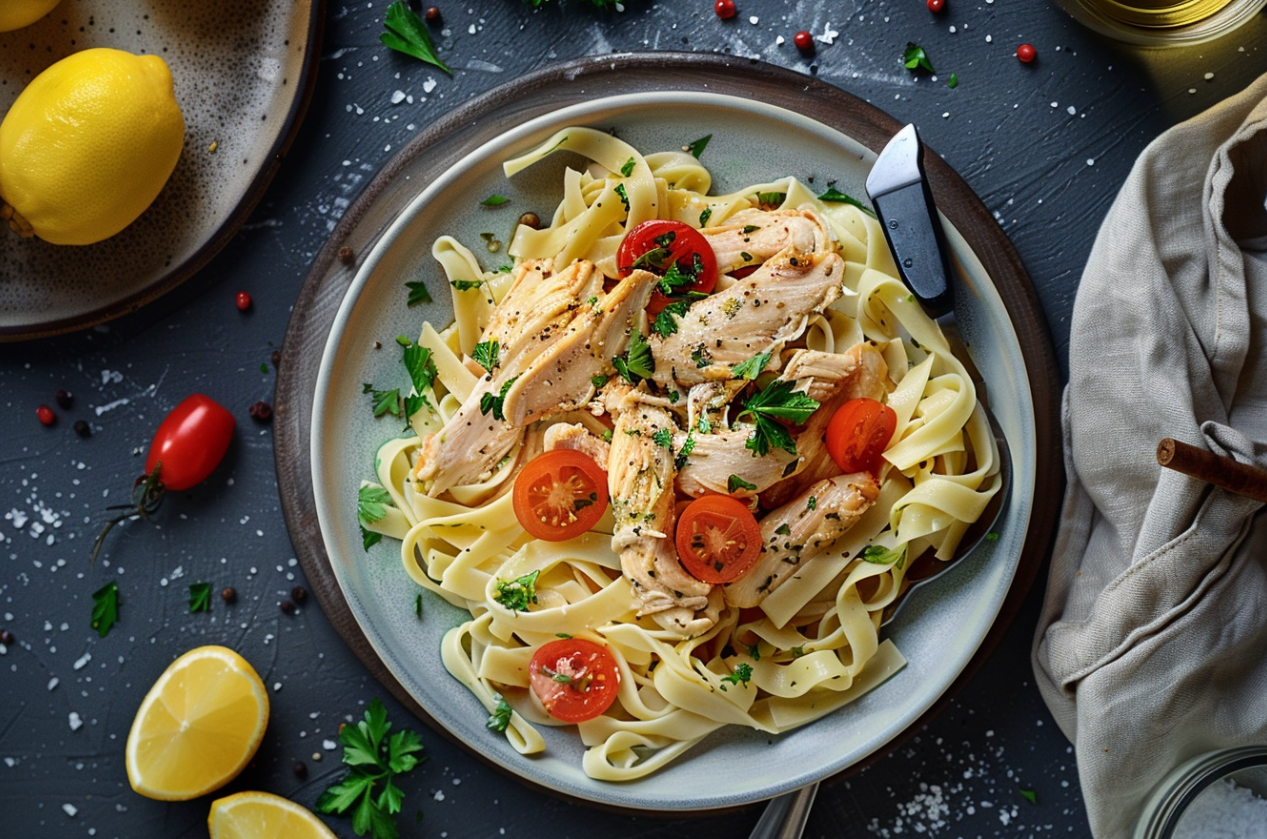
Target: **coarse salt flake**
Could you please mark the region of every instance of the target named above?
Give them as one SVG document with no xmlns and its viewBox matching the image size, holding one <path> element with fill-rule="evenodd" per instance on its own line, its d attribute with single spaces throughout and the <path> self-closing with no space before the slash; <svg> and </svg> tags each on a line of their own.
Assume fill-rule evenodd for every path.
<svg viewBox="0 0 1267 839">
<path fill-rule="evenodd" d="M 63 811 L 69 816 L 72 817 L 76 816 L 78 811 L 76 807 L 69 803 L 64 803 L 62 806 Z"/>
<path fill-rule="evenodd" d="M 71 730 L 76 731 L 84 725 L 83 721 L 80 715 L 76 712 L 73 711 L 68 714 L 68 723 Z"/>
<path fill-rule="evenodd" d="M 393 105 L 401 103 L 406 97 L 404 91 L 398 89 L 391 94 L 390 100 Z"/>
</svg>

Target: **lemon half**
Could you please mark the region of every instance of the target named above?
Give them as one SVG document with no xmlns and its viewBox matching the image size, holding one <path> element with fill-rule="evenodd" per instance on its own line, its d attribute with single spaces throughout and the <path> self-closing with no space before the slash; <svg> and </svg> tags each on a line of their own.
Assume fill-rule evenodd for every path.
<svg viewBox="0 0 1267 839">
<path fill-rule="evenodd" d="M 44 70 L 23 90 L 0 124 L 0 195 L 7 204 L 0 213 L 21 236 L 35 235 L 53 244 L 84 245 L 102 241 L 127 227 L 154 201 L 174 170 L 183 145 L 185 123 L 175 96 L 171 73 L 161 57 L 97 47 L 72 54 Z"/>
<path fill-rule="evenodd" d="M 245 791 L 213 801 L 208 821 L 208 826 L 211 839 L 336 839 L 335 834 L 309 810 L 285 798 L 265 792 Z"/>
<path fill-rule="evenodd" d="M 142 795 L 161 800 L 187 800 L 219 788 L 239 774 L 254 755 L 262 740 L 269 716 L 269 702 L 263 682 L 250 664 L 233 650 L 218 646 L 203 646 L 181 655 L 163 672 L 142 701 L 130 731 L 125 748 L 126 770 L 131 787 Z"/>
</svg>

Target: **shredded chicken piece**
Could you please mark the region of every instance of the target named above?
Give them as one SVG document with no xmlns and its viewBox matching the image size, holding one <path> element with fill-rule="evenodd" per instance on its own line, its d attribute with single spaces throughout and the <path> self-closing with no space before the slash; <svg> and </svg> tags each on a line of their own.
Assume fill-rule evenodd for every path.
<svg viewBox="0 0 1267 839">
<path fill-rule="evenodd" d="M 745 267 L 760 264 L 789 247 L 801 253 L 823 251 L 828 249 L 828 237 L 820 219 L 812 210 L 770 210 L 750 209 L 741 211 L 726 219 L 724 224 L 702 230 L 717 258 L 719 272 L 726 274 Z"/>
<path fill-rule="evenodd" d="M 544 434 L 544 451 L 552 451 L 560 449 L 568 449 L 577 451 L 588 456 L 605 469 L 610 457 L 611 445 L 592 433 L 583 425 L 576 423 L 554 423 L 547 428 Z"/>
<path fill-rule="evenodd" d="M 812 315 L 820 312 L 839 296 L 845 261 L 833 251 L 807 253 L 788 248 L 770 259 L 752 274 L 725 289 L 693 303 L 677 322 L 677 331 L 669 336 L 653 335 L 649 341 L 655 362 L 654 379 L 664 387 L 672 388 L 675 382 L 684 386 L 733 378 L 731 368 L 765 351 L 777 355 L 784 344 L 802 335 Z"/>
<path fill-rule="evenodd" d="M 879 488 L 873 476 L 863 472 L 830 478 L 814 484 L 788 503 L 770 512 L 761 522 L 763 548 L 757 563 L 741 578 L 723 586 L 727 602 L 739 608 L 756 607 L 808 561 L 828 550 L 840 536 L 849 530 L 878 497 Z"/>
<path fill-rule="evenodd" d="M 778 448 L 761 457 L 746 446 L 752 426 L 744 424 L 707 435 L 695 432 L 691 449 L 676 477 L 678 491 L 695 498 L 710 492 L 732 495 L 739 498 L 752 497 L 782 480 L 790 465 L 794 466 L 797 460 L 796 456 Z M 687 434 L 678 434 L 674 441 L 674 449 L 680 452 L 687 443 Z M 738 486 L 732 490 L 730 484 L 732 475 L 753 487 Z"/>
</svg>

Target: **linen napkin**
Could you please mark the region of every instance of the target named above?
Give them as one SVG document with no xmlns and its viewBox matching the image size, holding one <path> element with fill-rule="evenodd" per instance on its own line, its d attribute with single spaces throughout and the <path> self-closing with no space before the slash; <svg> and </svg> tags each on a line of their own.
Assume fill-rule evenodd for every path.
<svg viewBox="0 0 1267 839">
<path fill-rule="evenodd" d="M 1063 398 L 1063 433 L 1068 486 L 1032 657 L 1039 688 L 1057 723 L 1075 745 L 1080 780 L 1093 834 L 1099 839 L 1129 837 L 1145 795 L 1174 767 L 1188 757 L 1217 748 L 1267 743 L 1267 517 L 1260 504 L 1156 465 L 1155 448 L 1169 436 L 1267 469 L 1267 79 L 1264 74 L 1245 91 L 1161 135 L 1142 154 L 1099 230 L 1076 296 L 1070 347 L 1070 379 Z"/>
</svg>

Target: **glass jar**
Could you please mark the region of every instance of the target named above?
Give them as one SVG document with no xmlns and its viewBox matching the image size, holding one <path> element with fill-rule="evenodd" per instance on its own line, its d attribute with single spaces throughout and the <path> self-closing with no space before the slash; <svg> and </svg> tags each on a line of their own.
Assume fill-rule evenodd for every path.
<svg viewBox="0 0 1267 839">
<path fill-rule="evenodd" d="M 1223 782 L 1229 781 L 1237 788 L 1235 794 L 1243 797 L 1250 807 L 1267 811 L 1267 746 L 1248 746 L 1215 751 L 1197 756 L 1180 765 L 1162 780 L 1148 797 L 1135 825 L 1133 839 L 1172 839 L 1187 814 L 1198 818 L 1200 813 L 1212 811 L 1209 805 L 1216 797 L 1230 794 Z M 1183 824 L 1181 835 L 1197 836 L 1203 834 L 1194 824 Z M 1224 807 L 1219 810 L 1222 817 L 1233 818 L 1230 812 Z M 1261 831 L 1262 823 L 1255 823 L 1255 829 Z"/>
</svg>

